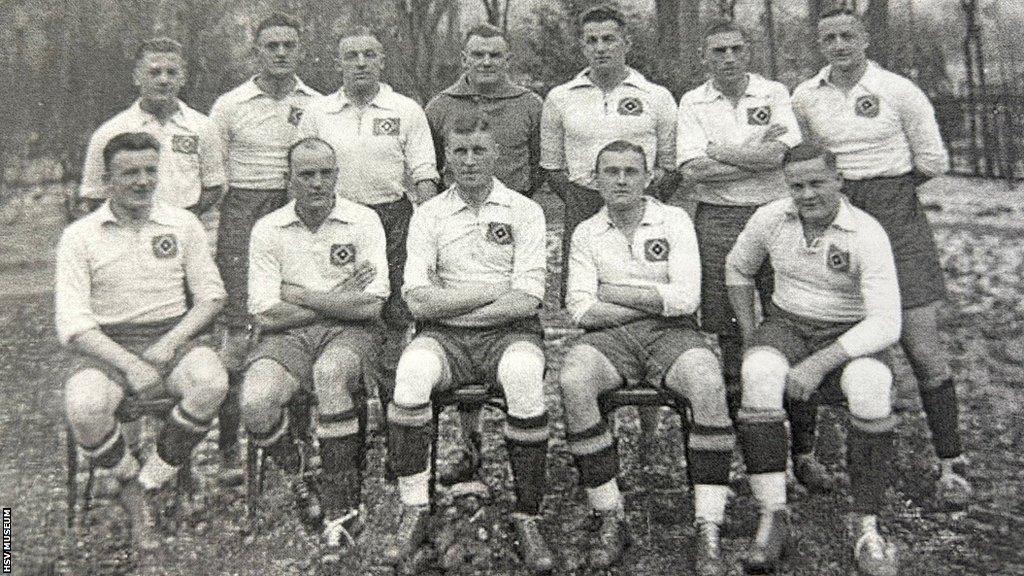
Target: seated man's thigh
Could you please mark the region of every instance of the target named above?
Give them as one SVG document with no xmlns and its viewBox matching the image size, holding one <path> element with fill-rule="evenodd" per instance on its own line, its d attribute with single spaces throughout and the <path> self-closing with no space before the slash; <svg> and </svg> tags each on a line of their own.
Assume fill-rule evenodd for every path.
<svg viewBox="0 0 1024 576">
<path fill-rule="evenodd" d="M 91 445 L 103 440 L 102 436 L 107 433 L 116 423 L 115 413 L 124 395 L 123 389 L 103 371 L 96 368 L 87 368 L 74 372 L 65 384 L 65 404 L 66 416 L 74 431 L 79 443 Z"/>
<path fill-rule="evenodd" d="M 418 336 L 405 348 L 399 361 L 396 373 L 396 386 L 393 400 L 396 405 L 409 407 L 427 404 L 434 389 L 448 387 L 452 380 L 450 364 L 447 351 L 435 338 L 428 336 Z"/>
<path fill-rule="evenodd" d="M 580 365 L 581 370 L 591 374 L 599 380 L 595 383 L 605 391 L 625 385 L 634 385 L 643 384 L 646 379 L 646 372 L 643 334 L 638 334 L 635 325 L 632 329 L 611 329 L 589 332 L 577 339 L 572 348 L 583 347 L 579 354 L 583 360 L 595 362 L 592 366 Z M 573 350 L 566 357 L 567 362 Z M 562 370 L 566 370 L 565 361 Z"/>
<path fill-rule="evenodd" d="M 664 385 L 676 395 L 686 399 L 692 411 L 694 421 L 702 425 L 723 427 L 730 424 L 725 393 L 725 386 L 721 368 L 716 355 L 704 342 L 700 336 L 692 331 L 685 331 L 691 333 L 682 337 L 663 339 L 661 346 L 667 345 L 670 349 L 678 351 L 677 356 L 663 377 Z M 651 356 L 667 359 L 669 350 L 658 350 Z"/>
<path fill-rule="evenodd" d="M 543 384 L 545 360 L 542 348 L 538 345 L 536 337 L 526 336 L 520 338 L 506 339 L 501 348 L 492 352 L 492 356 L 497 356 L 497 361 L 493 362 L 493 376 L 504 392 L 509 414 L 516 417 L 527 418 L 544 413 L 546 409 L 544 398 Z"/>
<path fill-rule="evenodd" d="M 841 369 L 840 386 L 848 404 L 851 415 L 862 420 L 876 420 L 886 418 L 891 415 L 892 403 L 893 374 L 888 364 L 878 357 L 860 357 L 850 361 Z"/>
<path fill-rule="evenodd" d="M 786 376 L 789 369 L 813 353 L 802 334 L 789 321 L 777 316 L 772 316 L 765 319 L 752 336 L 745 352 L 741 374 L 743 389 L 741 406 L 751 409 L 773 410 L 782 408 L 785 394 Z"/>
<path fill-rule="evenodd" d="M 313 385 L 319 401 L 321 412 L 331 414 L 346 412 L 354 407 L 353 397 L 366 396 L 363 387 L 363 371 L 380 340 L 377 334 L 368 329 L 360 327 L 342 327 L 333 334 L 331 339 L 323 348 L 313 367 Z"/>
<path fill-rule="evenodd" d="M 212 348 L 205 346 L 195 346 L 185 352 L 172 369 L 166 380 L 166 386 L 169 393 L 175 397 L 179 397 L 198 412 L 190 412 L 202 417 L 209 417 L 216 413 L 228 390 L 228 375 L 218 355 Z"/>
<path fill-rule="evenodd" d="M 247 429 L 258 432 L 265 432 L 275 425 L 281 416 L 281 410 L 302 386 L 292 373 L 277 361 L 271 358 L 260 358 L 251 363 L 245 373 L 240 395 L 241 414 Z"/>
</svg>

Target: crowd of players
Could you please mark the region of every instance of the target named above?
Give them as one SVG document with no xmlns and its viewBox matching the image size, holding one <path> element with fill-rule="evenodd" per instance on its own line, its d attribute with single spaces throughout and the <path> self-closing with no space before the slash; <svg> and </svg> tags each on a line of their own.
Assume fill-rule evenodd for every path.
<svg viewBox="0 0 1024 576">
<path fill-rule="evenodd" d="M 159 546 L 149 503 L 218 419 L 221 466 L 238 471 L 238 422 L 281 469 L 294 472 L 300 464 L 287 407 L 300 392 L 314 395 L 322 473 L 296 480 L 320 535 L 325 563 L 348 553 L 366 518 L 359 491 L 365 466 L 367 382 L 373 382 L 386 412 L 387 474 L 397 481 L 402 513 L 383 560 L 396 565 L 414 554 L 428 530 L 431 402 L 434 392 L 483 379 L 501 387 L 507 404 L 504 432 L 516 492 L 512 518 L 522 561 L 533 572 L 549 572 L 556 563 L 540 526 L 550 432 L 543 386 L 545 358 L 538 314 L 546 288 L 545 214 L 531 196 L 545 184 L 565 202 L 561 300 L 583 335 L 571 343 L 559 380 L 568 447 L 600 527 L 588 557 L 595 570 L 616 564 L 630 540 L 619 487 L 616 443 L 597 396 L 627 384 L 664 387 L 689 423 L 686 457 L 693 493 L 698 575 L 726 574 L 719 541 L 734 450 L 738 442 L 761 520 L 743 563 L 749 573 L 773 573 L 794 538 L 786 502 L 786 468 L 810 490 L 835 490 L 836 480 L 813 456 L 817 405 L 839 399 L 849 407 L 850 549 L 860 571 L 872 575 L 897 574 L 895 547 L 877 527 L 895 457 L 893 377 L 886 352 L 901 343 L 916 377 L 939 463 L 938 497 L 953 508 L 966 505 L 972 489 L 962 475 L 956 391 L 938 335 L 935 311 L 946 293 L 933 238 L 914 189 L 947 169 L 948 159 L 929 101 L 912 82 L 865 59 L 868 37 L 856 13 L 830 11 L 818 21 L 818 43 L 829 64 L 794 90 L 748 71 L 751 46 L 733 22 L 715 22 L 704 34 L 703 53 L 709 79 L 679 100 L 625 64 L 631 42 L 621 13 L 601 7 L 583 14 L 578 30 L 587 68 L 542 98 L 509 80 L 512 55 L 502 31 L 483 24 L 468 31 L 463 51 L 464 75 L 422 107 L 380 81 L 386 54 L 371 29 L 353 28 L 342 33 L 336 54 L 343 86 L 324 97 L 294 74 L 302 53 L 302 24 L 285 14 L 272 14 L 254 30 L 259 73 L 217 100 L 207 118 L 177 98 L 186 76 L 180 45 L 169 39 L 147 40 L 138 51 L 134 73 L 139 100 L 96 130 L 89 143 L 80 195 L 94 210 L 65 229 L 58 249 L 55 287 L 57 335 L 77 360 L 66 381 L 66 414 L 78 446 L 94 465 L 112 470 L 139 551 Z M 119 408 L 127 398 L 176 398 L 149 457 L 139 463 L 121 428 Z M 441 477 L 447 484 L 475 478 L 481 464 L 477 415 L 463 415 L 463 451 Z M 683 182 L 697 194 L 694 214 L 665 202 Z M 215 258 L 198 217 L 220 205 Z M 716 334 L 719 355 L 700 331 Z"/>
</svg>

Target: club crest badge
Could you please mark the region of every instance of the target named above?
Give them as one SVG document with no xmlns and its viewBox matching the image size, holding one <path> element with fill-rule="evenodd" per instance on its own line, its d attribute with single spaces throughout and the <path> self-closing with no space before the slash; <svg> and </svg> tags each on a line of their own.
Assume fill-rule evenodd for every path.
<svg viewBox="0 0 1024 576">
<path fill-rule="evenodd" d="M 330 251 L 330 263 L 335 266 L 343 266 L 354 262 L 356 258 L 356 247 L 352 244 L 332 244 Z"/>
<path fill-rule="evenodd" d="M 761 126 L 767 126 L 771 119 L 771 108 L 768 106 L 757 106 L 757 107 L 746 108 L 748 125 Z"/>
<path fill-rule="evenodd" d="M 513 235 L 511 225 L 507 223 L 497 222 L 489 222 L 488 225 L 487 236 L 487 240 L 499 245 L 508 245 L 513 243 Z"/>
<path fill-rule="evenodd" d="M 880 111 L 880 102 L 877 96 L 873 95 L 864 95 L 857 98 L 854 107 L 855 113 L 859 116 L 869 118 L 874 118 L 878 116 Z"/>
<path fill-rule="evenodd" d="M 844 251 L 832 244 L 830 244 L 826 256 L 826 260 L 828 268 L 837 272 L 848 272 L 850 268 L 850 255 L 848 251 Z"/>
<path fill-rule="evenodd" d="M 172 140 L 172 150 L 177 153 L 186 154 L 198 154 L 198 149 L 199 137 L 195 135 L 173 135 Z"/>
<path fill-rule="evenodd" d="M 152 249 L 153 253 L 156 258 L 163 259 L 174 258 L 178 253 L 178 244 L 175 234 L 164 234 L 153 237 L 151 241 Z"/>
<path fill-rule="evenodd" d="M 624 97 L 619 102 L 617 108 L 618 115 L 637 116 L 642 115 L 644 109 L 642 101 L 636 97 Z"/>
<path fill-rule="evenodd" d="M 373 134 L 376 136 L 397 136 L 400 132 L 400 118 L 373 118 Z"/>
<path fill-rule="evenodd" d="M 303 109 L 295 106 L 291 106 L 289 110 L 288 119 L 288 123 L 294 126 L 298 126 L 303 114 Z"/>
<path fill-rule="evenodd" d="M 670 246 L 668 241 L 664 238 L 646 239 L 644 246 L 645 259 L 650 262 L 659 262 L 667 260 L 670 252 Z"/>
</svg>

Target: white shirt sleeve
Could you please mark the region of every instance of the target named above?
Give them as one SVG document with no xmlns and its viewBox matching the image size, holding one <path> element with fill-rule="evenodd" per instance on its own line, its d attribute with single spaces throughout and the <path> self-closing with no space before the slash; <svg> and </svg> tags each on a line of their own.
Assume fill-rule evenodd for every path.
<svg viewBox="0 0 1024 576">
<path fill-rule="evenodd" d="M 274 249 L 277 242 L 275 238 L 276 230 L 270 225 L 262 225 L 258 221 L 252 232 L 250 242 L 248 285 L 248 305 L 250 314 L 259 314 L 265 312 L 281 302 L 281 288 L 283 277 L 280 263 Z"/>
<path fill-rule="evenodd" d="M 62 345 L 67 345 L 74 336 L 98 327 L 98 322 L 91 309 L 91 278 L 86 248 L 78 228 L 67 228 L 62 235 L 56 252 L 55 283 L 55 323 L 57 335 Z"/>
<path fill-rule="evenodd" d="M 656 289 L 663 301 L 663 310 L 662 315 L 667 317 L 688 315 L 695 312 L 700 302 L 701 278 L 701 265 L 695 229 L 687 213 L 681 209 L 670 211 L 675 215 L 675 220 L 668 229 L 670 233 L 670 248 L 668 257 L 669 283 L 656 285 Z"/>
<path fill-rule="evenodd" d="M 861 357 L 879 352 L 896 343 L 900 338 L 902 309 L 894 259 L 889 240 L 881 226 L 877 224 L 862 230 L 857 235 L 860 260 L 860 289 L 864 302 L 866 316 L 837 339 L 845 352 L 852 357 Z"/>
<path fill-rule="evenodd" d="M 566 307 L 574 321 L 578 324 L 591 308 L 599 302 L 598 293 L 599 282 L 597 262 L 593 252 L 592 240 L 587 227 L 583 223 L 578 225 L 573 233 L 571 243 L 566 295 Z"/>
</svg>

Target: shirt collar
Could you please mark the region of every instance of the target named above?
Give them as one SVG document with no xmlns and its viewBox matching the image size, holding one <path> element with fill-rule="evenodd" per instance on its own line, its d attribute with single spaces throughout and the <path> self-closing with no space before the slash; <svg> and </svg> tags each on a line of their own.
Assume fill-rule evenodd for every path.
<svg viewBox="0 0 1024 576">
<path fill-rule="evenodd" d="M 487 94 L 482 94 L 469 83 L 467 74 L 464 73 L 457 81 L 443 91 L 444 94 L 457 97 L 472 97 L 476 96 L 497 99 L 501 99 L 517 97 L 528 91 L 527 89 L 514 83 L 507 79 L 495 92 Z"/>
<path fill-rule="evenodd" d="M 501 181 L 496 178 L 492 178 L 493 186 L 491 191 L 487 198 L 484 200 L 483 205 L 495 205 L 507 208 L 511 208 L 513 199 L 512 194 L 518 194 L 505 186 Z M 449 214 L 453 215 L 469 207 L 458 193 L 457 186 L 458 185 L 454 184 L 446 190 L 444 201 L 446 202 Z"/>
<path fill-rule="evenodd" d="M 639 224 L 640 227 L 652 226 L 664 223 L 665 219 L 663 209 L 664 205 L 656 199 L 649 196 L 644 196 L 645 206 L 644 213 Z M 599 210 L 600 219 L 604 224 L 600 231 L 604 232 L 616 228 L 611 219 L 606 205 Z"/>
<path fill-rule="evenodd" d="M 282 210 L 281 217 L 277 223 L 278 227 L 285 228 L 297 224 L 303 224 L 297 213 L 296 208 L 297 204 L 294 198 Z M 348 224 L 352 223 L 352 219 L 346 214 L 348 206 L 346 206 L 346 200 L 335 194 L 335 205 L 325 220 L 332 220 L 341 223 Z"/>
<path fill-rule="evenodd" d="M 373 98 L 369 101 L 368 105 L 384 109 L 396 110 L 393 97 L 395 93 L 388 83 L 380 82 L 378 91 Z M 344 87 L 337 90 L 331 97 L 334 104 L 326 110 L 330 113 L 336 113 L 341 112 L 344 108 L 352 103 L 344 91 Z"/>
<path fill-rule="evenodd" d="M 129 109 L 132 113 L 144 123 L 153 122 L 158 122 L 157 118 L 149 112 L 141 108 L 141 99 L 137 99 Z M 168 122 L 173 122 L 181 126 L 185 126 L 185 115 L 186 111 L 191 109 L 182 101 L 177 98 L 177 110 L 168 117 Z"/>
<path fill-rule="evenodd" d="M 647 92 L 649 83 L 642 74 L 631 67 L 626 66 L 627 75 L 620 85 L 628 85 L 643 91 Z M 592 68 L 587 67 L 574 77 L 568 84 L 569 89 L 584 87 L 596 87 L 588 75 Z"/>
<path fill-rule="evenodd" d="M 767 96 L 766 84 L 761 76 L 753 73 L 747 73 L 748 81 L 742 97 L 752 97 Z M 725 97 L 723 93 L 714 86 L 714 81 L 710 79 L 703 85 L 703 89 L 700 94 L 702 102 L 709 103 Z"/>
<path fill-rule="evenodd" d="M 154 201 L 147 220 L 162 225 L 172 225 L 175 223 L 172 212 L 169 206 L 159 201 Z M 111 208 L 111 200 L 107 199 L 96 211 L 97 216 L 101 225 L 114 223 L 113 224 L 121 225 Z"/>
<path fill-rule="evenodd" d="M 829 226 L 848 232 L 854 232 L 856 229 L 856 222 L 855 215 L 851 206 L 845 196 L 841 197 L 840 206 L 835 218 Z M 791 198 L 787 198 L 784 212 L 787 218 L 791 220 L 799 220 L 799 211 L 795 203 Z"/>
<path fill-rule="evenodd" d="M 257 75 L 253 75 L 241 88 L 240 95 L 241 100 L 246 101 L 266 94 L 258 85 L 256 82 Z M 294 76 L 296 84 L 290 94 L 301 94 L 311 96 L 315 96 L 317 93 L 307 86 L 298 76 Z"/>
<path fill-rule="evenodd" d="M 877 63 L 869 59 L 865 71 L 858 84 L 870 89 L 875 83 L 881 68 Z M 829 79 L 832 67 L 832 64 L 824 66 L 813 79 L 813 84 L 815 87 L 834 86 Z"/>
</svg>

